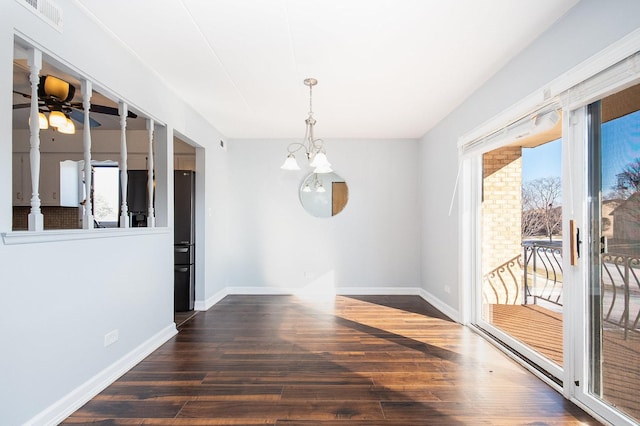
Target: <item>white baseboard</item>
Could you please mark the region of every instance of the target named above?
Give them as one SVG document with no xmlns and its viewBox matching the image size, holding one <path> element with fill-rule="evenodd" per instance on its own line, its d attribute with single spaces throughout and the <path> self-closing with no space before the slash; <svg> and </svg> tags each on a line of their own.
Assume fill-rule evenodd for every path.
<svg viewBox="0 0 640 426">
<path fill-rule="evenodd" d="M 172 323 L 108 367 L 28 421 L 25 425 L 57 425 L 128 371 L 167 341 L 177 333 L 176 326 Z"/>
<path fill-rule="evenodd" d="M 194 309 L 198 311 L 205 311 L 207 310 L 216 304 L 229 294 L 226 288 L 208 298 L 204 301 L 195 301 L 194 305 Z"/>
<path fill-rule="evenodd" d="M 460 313 L 429 292 L 419 287 L 339 287 L 334 290 L 336 295 L 354 296 L 359 295 L 416 295 L 420 297 L 453 320 L 460 323 Z M 196 310 L 207 310 L 213 306 L 228 295 L 286 295 L 299 294 L 301 289 L 270 287 L 254 287 L 250 286 L 244 287 L 237 286 L 235 287 L 227 287 L 208 299 L 204 302 L 196 302 L 195 307 Z"/>
<path fill-rule="evenodd" d="M 300 290 L 284 287 L 254 287 L 250 286 L 244 287 L 237 286 L 233 287 L 227 287 L 226 290 L 227 294 L 232 295 L 290 295 L 295 294 Z"/>
<path fill-rule="evenodd" d="M 358 295 L 362 296 L 369 295 L 419 295 L 419 288 L 413 287 L 340 287 L 336 289 L 336 294 L 348 296 L 351 295 L 355 296 Z"/>
<path fill-rule="evenodd" d="M 423 299 L 457 323 L 461 323 L 461 317 L 459 311 L 454 309 L 429 292 L 421 288 L 419 290 L 419 294 Z"/>
<path fill-rule="evenodd" d="M 28 421 L 25 425 L 57 425 L 128 371 L 172 337 L 178 333 L 175 324 L 171 324 L 92 378 Z M 424 289 L 416 287 L 343 287 L 335 289 L 335 294 L 348 296 L 365 295 L 415 295 L 419 296 L 458 323 L 459 313 L 448 305 Z M 205 301 L 196 301 L 195 310 L 207 310 L 222 300 L 225 296 L 233 294 L 240 295 L 288 295 L 300 293 L 300 289 L 269 287 L 227 287 L 212 296 Z"/>
<path fill-rule="evenodd" d="M 294 295 L 299 294 L 319 292 L 321 290 L 303 288 L 271 287 L 236 286 L 234 287 L 226 287 L 223 291 L 225 295 Z M 339 287 L 332 290 L 334 295 L 420 295 L 420 289 L 416 287 Z"/>
</svg>

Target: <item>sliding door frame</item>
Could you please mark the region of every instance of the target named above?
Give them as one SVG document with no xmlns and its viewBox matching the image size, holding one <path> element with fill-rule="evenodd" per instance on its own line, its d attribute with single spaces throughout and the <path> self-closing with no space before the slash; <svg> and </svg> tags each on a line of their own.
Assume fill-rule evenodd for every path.
<svg viewBox="0 0 640 426">
<path fill-rule="evenodd" d="M 562 159 L 563 201 L 563 226 L 567 235 L 563 239 L 563 256 L 565 304 L 563 325 L 564 363 L 561 374 L 562 388 L 536 369 L 499 345 L 507 354 L 533 373 L 600 420 L 614 424 L 631 425 L 628 418 L 590 394 L 588 389 L 589 367 L 589 312 L 588 289 L 590 267 L 587 247 L 591 242 L 588 230 L 591 217 L 588 189 L 588 165 L 590 160 L 587 139 L 587 105 L 595 101 L 640 82 L 640 30 L 636 30 L 511 107 L 460 138 L 458 142 L 461 174 L 459 204 L 460 249 L 459 254 L 461 286 L 460 305 L 464 324 L 472 326 L 482 317 L 478 304 L 481 299 L 481 231 L 480 207 L 482 154 L 510 142 L 498 137 L 508 125 L 537 110 L 557 101 L 563 112 Z M 571 242 L 577 235 L 568 235 L 570 219 L 581 231 L 581 255 L 574 266 L 570 264 Z"/>
</svg>

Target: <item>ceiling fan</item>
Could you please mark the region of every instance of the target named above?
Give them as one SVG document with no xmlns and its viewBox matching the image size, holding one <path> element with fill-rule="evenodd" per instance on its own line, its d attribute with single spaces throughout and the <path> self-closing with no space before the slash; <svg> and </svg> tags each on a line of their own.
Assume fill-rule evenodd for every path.
<svg viewBox="0 0 640 426">
<path fill-rule="evenodd" d="M 71 120 L 84 124 L 84 109 L 81 102 L 72 102 L 76 89 L 72 84 L 54 76 L 48 75 L 40 77 L 38 88 L 38 104 L 40 128 L 45 129 L 50 125 L 62 133 L 72 134 L 75 133 L 75 126 Z M 103 105 L 91 104 L 90 111 L 95 113 L 119 116 L 118 108 Z M 13 109 L 27 108 L 31 106 L 31 103 L 13 104 Z M 90 117 L 90 128 L 99 127 L 101 123 Z M 14 93 L 18 94 L 26 98 L 31 99 L 31 95 L 14 90 Z M 138 118 L 135 113 L 128 111 L 127 118 Z M 49 118 L 45 117 L 45 112 L 49 112 Z"/>
</svg>

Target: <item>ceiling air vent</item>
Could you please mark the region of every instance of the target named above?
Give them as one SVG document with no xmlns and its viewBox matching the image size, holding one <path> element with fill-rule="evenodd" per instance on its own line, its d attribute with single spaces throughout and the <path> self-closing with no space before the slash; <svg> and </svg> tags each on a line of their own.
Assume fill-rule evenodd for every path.
<svg viewBox="0 0 640 426">
<path fill-rule="evenodd" d="M 50 0 L 15 0 L 34 13 L 62 33 L 63 25 L 63 13 L 62 8 L 52 1 Z"/>
</svg>

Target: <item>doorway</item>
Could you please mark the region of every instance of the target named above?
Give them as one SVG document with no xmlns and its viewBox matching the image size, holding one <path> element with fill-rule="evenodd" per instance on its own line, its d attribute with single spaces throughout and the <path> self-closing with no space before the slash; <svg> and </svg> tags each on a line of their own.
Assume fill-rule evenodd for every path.
<svg viewBox="0 0 640 426">
<path fill-rule="evenodd" d="M 196 286 L 196 190 L 196 149 L 178 137 L 174 137 L 174 204 L 174 222 L 173 226 L 174 232 L 174 321 L 178 327 L 196 314 L 194 310 Z"/>
<path fill-rule="evenodd" d="M 484 153 L 482 157 L 482 182 L 480 206 L 481 238 L 481 280 L 477 291 L 479 308 L 475 324 L 558 382 L 562 381 L 563 349 L 562 170 L 561 149 L 562 118 L 559 112 L 552 109 L 552 125 L 526 135 L 509 144 Z"/>
<path fill-rule="evenodd" d="M 611 424 L 636 425 L 640 419 L 640 244 L 640 72 L 632 66 L 640 57 L 640 52 L 635 52 L 586 79 L 580 76 L 535 112 L 510 112 L 493 120 L 512 123 L 501 128 L 482 127 L 460 141 L 461 171 L 464 195 L 461 199 L 461 273 L 469 291 L 460 298 L 466 320 L 502 347 L 525 367 L 569 398 Z M 535 128 L 542 114 L 551 109 L 558 113 L 562 124 L 555 135 L 544 135 Z M 536 169 L 546 168 L 555 162 L 560 162 L 559 184 L 554 177 L 558 173 L 527 178 L 529 164 Z M 551 197 L 538 197 L 545 202 L 529 203 L 542 186 Z M 528 181 L 539 181 L 530 188 Z M 533 320 L 534 314 L 545 318 Z M 521 316 L 525 308 L 529 316 Z"/>
</svg>

